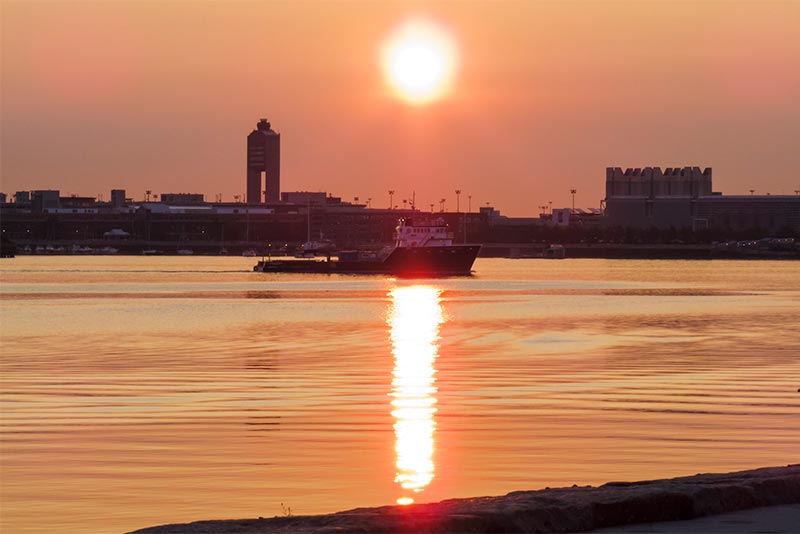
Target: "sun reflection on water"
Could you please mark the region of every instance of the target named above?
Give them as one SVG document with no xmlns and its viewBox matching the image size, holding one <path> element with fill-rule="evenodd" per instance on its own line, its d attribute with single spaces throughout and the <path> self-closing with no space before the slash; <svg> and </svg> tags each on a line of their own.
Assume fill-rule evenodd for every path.
<svg viewBox="0 0 800 534">
<path fill-rule="evenodd" d="M 396 473 L 395 480 L 403 489 L 418 492 L 428 486 L 434 477 L 434 465 L 433 461 L 436 402 L 435 371 L 434 362 L 438 354 L 438 343 L 439 328 L 444 319 L 440 298 L 440 290 L 429 286 L 416 285 L 392 289 L 390 293 L 392 305 L 388 321 L 395 362 L 391 391 L 396 442 Z M 397 504 L 411 504 L 414 500 L 407 495 L 397 499 Z"/>
</svg>

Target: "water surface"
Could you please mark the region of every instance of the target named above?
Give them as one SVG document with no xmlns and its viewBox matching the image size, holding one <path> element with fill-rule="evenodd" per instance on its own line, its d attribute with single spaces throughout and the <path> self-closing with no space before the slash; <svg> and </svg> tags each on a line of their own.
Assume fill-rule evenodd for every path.
<svg viewBox="0 0 800 534">
<path fill-rule="evenodd" d="M 205 257 L 22 257 L 0 262 L 0 431 L 0 529 L 4 532 L 119 532 L 156 524 L 204 519 L 323 513 L 360 506 L 506 493 L 515 490 L 726 471 L 797 462 L 800 437 L 800 335 L 800 263 L 765 261 L 477 260 L 475 277 L 409 281 L 367 276 L 252 274 L 252 259 Z"/>
</svg>

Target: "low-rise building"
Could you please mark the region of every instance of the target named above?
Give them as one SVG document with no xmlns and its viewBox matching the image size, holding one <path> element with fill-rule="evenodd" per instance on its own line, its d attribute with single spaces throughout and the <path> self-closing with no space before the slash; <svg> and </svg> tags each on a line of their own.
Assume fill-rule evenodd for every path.
<svg viewBox="0 0 800 534">
<path fill-rule="evenodd" d="M 203 194 L 193 193 L 162 193 L 160 196 L 161 203 L 165 204 L 180 205 L 184 205 L 203 204 L 205 201 Z"/>
<path fill-rule="evenodd" d="M 658 166 L 623 170 L 610 167 L 606 170 L 606 191 L 604 221 L 605 225 L 644 229 L 684 229 L 701 230 L 708 229 L 746 231 L 758 231 L 768 234 L 784 231 L 800 231 L 800 196 L 774 195 L 726 196 L 712 190 L 712 168 L 702 170 L 698 167 L 668 168 L 664 173 Z"/>
</svg>

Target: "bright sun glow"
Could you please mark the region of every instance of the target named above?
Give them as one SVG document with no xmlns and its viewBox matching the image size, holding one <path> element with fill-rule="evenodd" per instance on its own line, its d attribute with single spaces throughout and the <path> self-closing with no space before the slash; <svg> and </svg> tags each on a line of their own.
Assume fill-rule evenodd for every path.
<svg viewBox="0 0 800 534">
<path fill-rule="evenodd" d="M 389 37 L 382 48 L 382 63 L 387 82 L 398 96 L 413 104 L 424 104 L 440 98 L 446 94 L 450 89 L 458 61 L 456 46 L 454 41 L 446 29 L 432 22 L 423 20 L 412 20 L 400 26 Z"/>
</svg>

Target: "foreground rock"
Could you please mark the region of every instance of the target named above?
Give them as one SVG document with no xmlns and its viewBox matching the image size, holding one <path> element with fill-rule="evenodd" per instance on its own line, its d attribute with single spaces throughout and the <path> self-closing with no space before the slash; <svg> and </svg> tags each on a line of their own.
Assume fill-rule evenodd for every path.
<svg viewBox="0 0 800 534">
<path fill-rule="evenodd" d="M 357 509 L 327 515 L 238 520 L 207 521 L 162 526 L 139 530 L 136 534 L 211 533 L 305 533 L 310 534 L 384 532 L 388 533 L 515 532 L 578 532 L 626 524 L 687 519 L 758 507 L 800 503 L 800 464 L 783 467 L 768 468 L 725 474 L 705 474 L 672 479 L 628 483 L 614 482 L 598 487 L 577 487 L 514 492 L 504 496 L 446 500 L 438 503 Z"/>
</svg>

